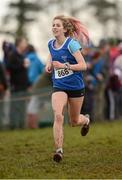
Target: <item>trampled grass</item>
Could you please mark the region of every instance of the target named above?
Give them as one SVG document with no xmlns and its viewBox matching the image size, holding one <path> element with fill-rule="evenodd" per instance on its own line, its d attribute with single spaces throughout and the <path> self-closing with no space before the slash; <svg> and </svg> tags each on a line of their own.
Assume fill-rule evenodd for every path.
<svg viewBox="0 0 122 180">
<path fill-rule="evenodd" d="M 102 178 L 113 179 L 122 178 L 122 121 L 115 121 L 111 123 L 104 122 L 92 124 L 89 134 L 85 137 L 81 137 L 79 131 L 79 127 L 73 128 L 65 124 L 64 131 L 65 136 L 64 143 L 64 158 L 62 162 L 58 164 L 52 161 L 53 149 L 54 151 L 53 144 L 52 128 L 47 128 L 35 130 L 22 130 L 8 131 L 0 132 L 0 178 L 13 178 L 17 179 L 20 178 L 29 179 L 33 178 L 38 179 L 38 178 L 43 179 L 63 179 L 61 178 L 70 179 L 72 178 L 77 179 L 91 179 L 104 179 Z"/>
</svg>

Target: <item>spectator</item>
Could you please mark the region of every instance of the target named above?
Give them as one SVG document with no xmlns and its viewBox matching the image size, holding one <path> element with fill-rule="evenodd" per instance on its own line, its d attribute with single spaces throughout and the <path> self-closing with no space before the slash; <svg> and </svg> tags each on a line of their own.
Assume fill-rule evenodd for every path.
<svg viewBox="0 0 122 180">
<path fill-rule="evenodd" d="M 120 98 L 121 96 L 120 97 L 120 92 L 122 92 L 121 89 L 121 85 L 120 81 L 118 77 L 118 75 L 114 74 L 110 76 L 108 84 L 105 92 L 106 98 L 107 109 L 107 113 L 106 115 L 109 120 L 111 120 L 118 119 L 119 117 L 119 110 L 121 113 L 121 107 L 119 103 Z"/>
<path fill-rule="evenodd" d="M 84 57 L 87 63 L 87 70 L 85 73 L 85 77 L 84 75 L 86 87 L 86 91 L 84 103 L 83 109 L 85 115 L 85 113 L 91 114 L 90 115 L 92 121 L 97 120 L 102 120 L 103 118 L 103 113 L 104 105 L 103 98 L 104 92 L 103 94 L 104 84 L 104 71 L 103 73 L 104 67 L 104 59 L 101 52 L 99 51 L 99 47 L 98 49 L 94 48 L 95 49 L 90 50 Z M 96 109 L 97 107 L 97 111 L 96 113 Z"/>
<path fill-rule="evenodd" d="M 113 66 L 113 74 L 111 74 L 108 85 L 106 90 L 106 94 L 108 107 L 107 115 L 108 119 L 110 119 L 111 120 L 120 118 L 122 115 L 121 109 L 122 105 L 122 44 L 121 42 L 118 46 L 119 54 L 114 61 Z"/>
<path fill-rule="evenodd" d="M 4 104 L 4 100 L 5 92 L 6 92 L 8 85 L 7 87 L 7 82 L 5 74 L 5 70 L 1 62 L 0 63 L 0 129 L 4 128 L 3 127 L 3 118 Z"/>
<path fill-rule="evenodd" d="M 110 64 L 110 74 L 114 73 L 113 72 L 113 64 L 115 60 L 119 54 L 118 47 L 117 48 L 117 43 L 114 39 L 110 39 L 109 42 L 110 49 L 109 50 Z"/>
<path fill-rule="evenodd" d="M 41 59 L 39 58 L 33 45 L 28 45 L 27 56 L 26 56 L 29 61 L 28 74 L 29 80 L 31 84 L 35 83 L 35 82 L 38 78 L 41 73 L 42 75 L 42 73 L 44 69 L 44 64 L 43 64 Z"/>
<path fill-rule="evenodd" d="M 37 80 L 38 81 L 39 76 L 43 73 L 44 67 L 44 66 L 41 60 L 37 55 L 35 48 L 31 45 L 28 46 L 27 56 L 26 56 L 28 59 L 29 60 L 28 75 L 31 86 L 33 86 L 34 82 L 35 84 Z M 35 95 L 36 96 L 32 96 L 28 105 L 27 114 L 27 126 L 30 128 L 37 128 L 37 124 L 38 116 L 37 116 L 39 104 L 40 104 L 40 99 Z"/>
<path fill-rule="evenodd" d="M 24 101 L 21 97 L 26 94 L 25 93 L 28 89 L 30 84 L 29 83 L 27 72 L 27 68 L 29 64 L 27 59 L 25 59 L 24 55 L 27 48 L 27 41 L 26 39 L 22 37 L 18 37 L 15 42 L 15 50 L 14 50 L 9 54 L 8 63 L 8 68 L 10 75 L 10 86 L 11 96 L 10 115 L 10 125 L 11 129 L 18 128 L 24 128 L 25 124 L 24 120 L 25 120 L 26 102 L 24 98 Z"/>
<path fill-rule="evenodd" d="M 3 55 L 3 62 L 6 69 L 7 71 L 9 60 L 8 62 L 9 56 L 15 49 L 15 45 L 13 43 L 6 41 L 4 41 L 2 45 Z"/>
<path fill-rule="evenodd" d="M 121 42 L 118 46 L 119 54 L 115 60 L 113 65 L 114 67 L 114 73 L 117 74 L 121 82 L 122 85 L 122 44 Z"/>
<path fill-rule="evenodd" d="M 95 90 L 94 105 L 94 116 L 95 120 L 103 120 L 104 118 L 103 114 L 104 112 L 104 82 L 105 84 L 104 79 L 104 72 L 103 74 L 104 68 L 105 60 L 104 60 L 99 51 L 97 52 L 93 55 L 92 73 L 93 77 L 95 78 L 94 81 L 94 85 L 96 84 Z M 97 112 L 96 110 L 97 108 Z"/>
<path fill-rule="evenodd" d="M 92 55 L 94 50 L 94 46 L 93 45 L 91 46 L 83 49 L 83 55 L 85 60 L 87 64 L 87 71 L 83 72 L 84 73 L 85 87 L 86 85 L 85 90 L 85 96 L 83 104 L 83 107 L 81 113 L 85 114 L 89 114 L 90 116 L 91 121 L 95 120 L 94 119 L 93 108 L 94 110 L 94 95 L 95 87 L 93 82 L 94 80 L 94 78 L 91 73 L 92 63 Z"/>
</svg>

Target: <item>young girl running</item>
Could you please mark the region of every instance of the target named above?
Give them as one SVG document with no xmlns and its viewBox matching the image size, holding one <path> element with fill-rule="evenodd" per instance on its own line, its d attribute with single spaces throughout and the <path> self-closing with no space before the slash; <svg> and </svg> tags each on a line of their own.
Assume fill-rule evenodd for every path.
<svg viewBox="0 0 122 180">
<path fill-rule="evenodd" d="M 87 43 L 89 39 L 87 30 L 85 28 L 80 22 L 80 21 L 74 18 L 70 17 L 66 17 L 62 15 L 63 16 L 56 16 L 53 20 L 52 27 L 52 31 L 55 38 L 49 41 L 48 45 L 49 49 L 49 54 L 48 61 L 46 67 L 46 72 L 52 73 L 53 88 L 52 101 L 52 107 L 54 115 L 54 119 L 53 132 L 56 151 L 55 152 L 53 158 L 54 161 L 59 162 L 63 157 L 63 124 L 64 120 L 63 111 L 67 104 L 68 108 L 69 119 L 72 126 L 82 126 L 81 131 L 81 135 L 84 136 L 88 133 L 89 127 L 89 121 L 90 123 L 89 117 L 81 114 L 80 113 L 84 98 L 84 94 L 85 88 L 82 76 L 82 70 L 86 70 L 87 68 L 85 61 L 81 53 L 82 45 L 83 43 Z"/>
</svg>

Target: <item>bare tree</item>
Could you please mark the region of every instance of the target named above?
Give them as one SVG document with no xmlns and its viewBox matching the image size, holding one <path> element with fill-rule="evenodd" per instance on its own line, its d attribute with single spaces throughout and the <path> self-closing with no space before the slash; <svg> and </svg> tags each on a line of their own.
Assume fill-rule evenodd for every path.
<svg viewBox="0 0 122 180">
<path fill-rule="evenodd" d="M 11 0 L 9 4 L 8 5 L 8 12 L 3 19 L 4 25 L 4 26 L 10 24 L 14 23 L 15 30 L 8 28 L 9 29 L 5 28 L 5 30 L 1 32 L 9 34 L 8 33 L 16 36 L 21 35 L 27 35 L 27 25 L 33 23 L 31 22 L 35 22 L 38 18 L 39 11 L 40 12 L 45 10 L 50 4 L 54 2 L 54 0 L 35 0 L 31 1 L 25 0 L 20 0 L 16 1 L 16 2 Z"/>
</svg>

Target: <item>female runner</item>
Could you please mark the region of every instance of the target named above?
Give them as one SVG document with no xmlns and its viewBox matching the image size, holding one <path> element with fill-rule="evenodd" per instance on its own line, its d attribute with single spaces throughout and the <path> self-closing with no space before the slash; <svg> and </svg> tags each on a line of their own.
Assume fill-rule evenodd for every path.
<svg viewBox="0 0 122 180">
<path fill-rule="evenodd" d="M 88 116 L 80 114 L 80 113 L 84 98 L 84 94 L 85 88 L 82 75 L 82 71 L 86 70 L 87 66 L 83 57 L 81 53 L 82 45 L 83 43 L 87 43 L 89 39 L 87 30 L 80 22 L 80 21 L 72 17 L 67 17 L 62 15 L 60 16 L 56 16 L 53 20 L 52 27 L 52 31 L 55 38 L 49 41 L 48 45 L 49 51 L 49 55 L 46 67 L 46 72 L 52 73 L 53 88 L 52 99 L 52 107 L 54 115 L 54 120 L 53 131 L 55 146 L 56 151 L 55 152 L 53 158 L 54 161 L 59 162 L 63 157 L 63 124 L 64 120 L 63 111 L 67 104 L 68 108 L 69 119 L 72 126 L 81 126 L 81 135 L 84 136 L 88 133 L 89 127 L 89 123 L 90 121 Z"/>
</svg>

